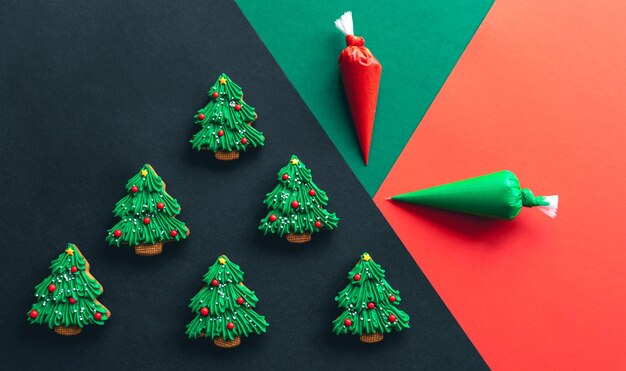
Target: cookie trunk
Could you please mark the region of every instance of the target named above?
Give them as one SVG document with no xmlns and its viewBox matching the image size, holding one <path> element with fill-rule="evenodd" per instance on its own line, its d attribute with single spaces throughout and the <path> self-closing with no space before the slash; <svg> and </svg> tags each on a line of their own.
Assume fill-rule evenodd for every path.
<svg viewBox="0 0 626 371">
<path fill-rule="evenodd" d="M 58 326 L 54 328 L 54 332 L 57 334 L 65 336 L 74 336 L 80 334 L 82 330 L 83 329 L 77 326 L 68 326 L 70 327 L 62 326 Z"/>
<path fill-rule="evenodd" d="M 226 340 L 221 337 L 218 337 L 213 340 L 214 344 L 219 347 L 224 348 L 233 348 L 239 346 L 241 342 L 240 336 L 235 336 L 233 340 Z"/>
<path fill-rule="evenodd" d="M 290 233 L 286 235 L 286 237 L 287 241 L 291 243 L 298 244 L 302 244 L 311 241 L 311 234 L 309 233 Z"/>
<path fill-rule="evenodd" d="M 371 334 L 364 334 L 359 337 L 360 341 L 366 343 L 375 343 L 379 342 L 383 340 L 384 336 L 382 333 L 375 333 Z"/>
<path fill-rule="evenodd" d="M 140 256 L 153 256 L 161 254 L 163 249 L 163 242 L 156 242 L 158 243 L 150 244 L 144 244 L 136 245 L 134 248 L 136 254 Z"/>
<path fill-rule="evenodd" d="M 238 151 L 233 151 L 227 152 L 229 151 L 218 150 L 215 154 L 215 158 L 221 161 L 231 161 L 239 159 L 240 155 Z"/>
</svg>

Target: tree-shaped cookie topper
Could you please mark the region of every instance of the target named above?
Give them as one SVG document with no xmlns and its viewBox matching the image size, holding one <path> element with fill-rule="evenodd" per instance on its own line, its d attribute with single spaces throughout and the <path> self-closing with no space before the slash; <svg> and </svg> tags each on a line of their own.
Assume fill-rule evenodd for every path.
<svg viewBox="0 0 626 371">
<path fill-rule="evenodd" d="M 31 324 L 46 324 L 58 334 L 67 336 L 78 335 L 85 325 L 95 324 L 102 325 L 111 317 L 110 311 L 98 301 L 97 297 L 103 293 L 103 287 L 89 272 L 90 265 L 79 250 L 76 245 L 70 243 L 65 250 L 58 258 L 52 261 L 50 267 L 52 273 L 36 286 L 35 291 L 36 302 L 27 314 L 28 319 Z"/>
<path fill-rule="evenodd" d="M 258 300 L 254 292 L 247 288 L 243 283 L 243 273 L 239 266 L 231 261 L 223 254 L 209 269 L 203 279 L 206 285 L 192 298 L 189 306 L 196 316 L 187 326 L 186 334 L 191 338 L 206 337 L 211 338 L 216 346 L 224 348 L 232 348 L 238 346 L 241 341 L 241 336 L 247 336 L 252 333 L 261 334 L 265 332 L 269 324 L 265 321 L 265 317 L 258 314 L 254 309 Z"/>
<path fill-rule="evenodd" d="M 255 109 L 243 101 L 243 90 L 225 74 L 221 74 L 208 93 L 209 101 L 205 107 L 199 110 L 195 117 L 197 124 L 201 125 L 202 129 L 194 135 L 190 141 L 194 149 L 200 150 L 209 150 L 214 152 L 217 159 L 226 161 L 239 159 L 239 151 L 245 151 L 251 147 L 263 146 L 265 138 L 261 132 L 251 126 L 257 117 Z"/>
<path fill-rule="evenodd" d="M 401 301 L 399 292 L 391 287 L 385 279 L 385 272 L 380 265 L 374 262 L 368 253 L 363 253 L 358 263 L 348 274 L 349 285 L 341 291 L 335 298 L 339 307 L 345 309 L 343 313 L 333 321 L 333 331 L 336 335 L 349 333 L 359 335 L 362 342 L 373 343 L 381 341 L 385 333 L 389 333 L 393 330 L 400 331 L 409 327 L 409 316 L 397 307 Z"/>
<path fill-rule="evenodd" d="M 110 245 L 128 244 L 134 248 L 136 254 L 144 256 L 157 255 L 161 253 L 163 244 L 170 241 L 179 241 L 186 238 L 190 233 L 184 222 L 175 218 L 180 212 L 181 208 L 177 201 L 166 192 L 166 186 L 162 179 L 157 174 L 151 165 L 145 164 L 140 171 L 127 182 L 126 187 L 127 195 L 117 202 L 113 211 L 115 217 L 122 218 L 108 232 L 106 240 Z"/>
<path fill-rule="evenodd" d="M 268 213 L 260 222 L 259 228 L 265 234 L 270 233 L 274 234 L 285 235 L 287 240 L 292 243 L 305 243 L 311 241 L 311 234 L 324 229 L 332 230 L 337 227 L 339 219 L 334 213 L 329 213 L 325 208 L 328 202 L 328 198 L 325 192 L 318 187 L 312 180 L 311 172 L 294 154 L 287 165 L 280 169 L 277 175 L 278 184 L 271 192 L 267 194 L 264 203 L 268 209 Z"/>
</svg>

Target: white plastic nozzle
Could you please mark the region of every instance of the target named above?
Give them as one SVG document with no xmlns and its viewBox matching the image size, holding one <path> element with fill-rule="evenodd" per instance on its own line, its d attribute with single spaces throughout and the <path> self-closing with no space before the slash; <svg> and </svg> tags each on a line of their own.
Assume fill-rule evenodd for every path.
<svg viewBox="0 0 626 371">
<path fill-rule="evenodd" d="M 346 11 L 339 19 L 335 20 L 335 25 L 345 36 L 350 35 L 354 35 L 353 23 L 352 16 L 352 12 L 350 11 Z"/>
<path fill-rule="evenodd" d="M 558 195 L 553 195 L 549 196 L 544 196 L 543 199 L 549 203 L 549 205 L 541 206 L 537 206 L 538 209 L 542 212 L 549 216 L 549 217 L 554 218 L 557 216 L 558 204 L 558 199 L 559 199 Z"/>
</svg>

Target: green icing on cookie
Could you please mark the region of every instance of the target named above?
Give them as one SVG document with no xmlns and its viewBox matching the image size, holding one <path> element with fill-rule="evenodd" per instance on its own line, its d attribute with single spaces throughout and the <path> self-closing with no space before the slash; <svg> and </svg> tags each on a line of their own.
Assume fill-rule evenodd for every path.
<svg viewBox="0 0 626 371">
<path fill-rule="evenodd" d="M 96 299 L 103 291 L 102 285 L 89 273 L 89 265 L 77 247 L 73 244 L 68 244 L 64 252 L 60 254 L 58 258 L 52 261 L 50 265 L 51 274 L 35 287 L 36 302 L 27 314 L 28 321 L 32 324 L 46 324 L 52 329 L 59 326 L 77 326 L 81 328 L 86 325 L 93 324 L 103 325 L 110 315 L 107 308 Z"/>
<path fill-rule="evenodd" d="M 233 340 L 237 336 L 247 336 L 251 333 L 261 334 L 265 332 L 269 324 L 265 321 L 265 317 L 258 314 L 255 309 L 258 299 L 254 292 L 243 285 L 243 273 L 238 265 L 229 260 L 226 256 L 221 255 L 204 276 L 203 280 L 206 284 L 191 300 L 189 307 L 196 316 L 187 326 L 186 334 L 191 338 L 206 337 L 213 339 L 220 337 L 226 340 Z"/>
<path fill-rule="evenodd" d="M 254 108 L 244 102 L 242 89 L 225 74 L 221 74 L 215 83 L 208 92 L 209 100 L 208 104 L 195 115 L 195 122 L 203 128 L 190 139 L 193 148 L 198 150 L 207 149 L 215 152 L 219 150 L 228 152 L 235 151 L 244 151 L 250 147 L 263 146 L 265 138 L 261 132 L 251 126 L 257 116 Z"/>
<path fill-rule="evenodd" d="M 175 218 L 180 212 L 181 208 L 177 201 L 166 192 L 164 184 L 151 165 L 145 164 L 139 172 L 129 180 L 126 186 L 127 195 L 117 202 L 113 211 L 115 217 L 122 218 L 108 232 L 106 240 L 109 244 L 119 246 L 124 243 L 134 246 L 141 244 L 152 244 L 159 241 L 179 241 L 187 237 L 188 229 L 183 222 Z"/>
<path fill-rule="evenodd" d="M 280 169 L 277 175 L 278 184 L 266 197 L 263 203 L 267 206 L 268 211 L 265 217 L 260 221 L 259 230 L 263 231 L 264 235 L 269 233 L 283 235 L 290 233 L 314 233 L 324 229 L 332 230 L 336 228 L 339 220 L 335 213 L 328 212 L 325 208 L 329 202 L 326 192 L 322 190 L 313 182 L 311 172 L 294 154 L 287 165 Z"/>
<path fill-rule="evenodd" d="M 380 265 L 374 262 L 368 253 L 363 253 L 358 263 L 348 274 L 349 285 L 337 294 L 335 299 L 339 307 L 344 309 L 343 313 L 333 321 L 333 332 L 338 335 L 350 333 L 355 335 L 372 334 L 378 333 L 383 334 L 388 333 L 393 330 L 400 331 L 409 327 L 409 315 L 398 308 L 401 298 L 398 291 L 392 288 L 385 279 L 385 272 Z"/>
</svg>

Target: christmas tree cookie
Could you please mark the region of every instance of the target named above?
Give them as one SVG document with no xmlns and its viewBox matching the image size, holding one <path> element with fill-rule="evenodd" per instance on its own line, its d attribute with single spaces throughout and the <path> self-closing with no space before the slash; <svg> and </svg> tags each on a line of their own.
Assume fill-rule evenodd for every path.
<svg viewBox="0 0 626 371">
<path fill-rule="evenodd" d="M 403 311 L 398 309 L 401 299 L 398 291 L 392 288 L 385 279 L 385 271 L 376 263 L 372 259 L 368 253 L 363 253 L 360 260 L 348 275 L 349 285 L 341 291 L 335 298 L 339 307 L 344 309 L 343 313 L 333 321 L 333 331 L 336 335 L 350 333 L 360 336 L 360 341 L 367 343 L 375 343 L 383 340 L 383 335 L 393 330 L 400 331 L 409 327 L 409 316 Z"/>
<path fill-rule="evenodd" d="M 145 164 L 140 171 L 127 182 L 126 187 L 127 195 L 117 202 L 113 211 L 115 217 L 122 218 L 114 227 L 108 230 L 106 241 L 111 245 L 127 244 L 134 247 L 135 253 L 142 256 L 149 256 L 161 254 L 163 244 L 172 241 L 179 241 L 186 238 L 190 233 L 184 222 L 175 218 L 180 212 L 181 208 L 177 201 L 166 192 L 166 186 L 162 179 L 157 174 L 151 165 Z"/>
<path fill-rule="evenodd" d="M 269 233 L 281 235 L 285 235 L 288 242 L 295 243 L 305 243 L 311 241 L 311 234 L 324 229 L 332 230 L 336 228 L 339 220 L 335 213 L 329 213 L 325 208 L 328 202 L 328 198 L 325 192 L 319 188 L 312 180 L 311 172 L 299 159 L 294 154 L 287 165 L 280 169 L 277 175 L 278 184 L 271 192 L 267 194 L 264 203 L 268 209 L 268 213 L 260 222 L 259 228 L 265 235 Z"/>
<path fill-rule="evenodd" d="M 28 321 L 32 324 L 46 324 L 58 334 L 67 336 L 78 335 L 84 326 L 92 324 L 102 325 L 110 318 L 111 314 L 109 310 L 96 299 L 103 293 L 103 286 L 89 273 L 90 265 L 75 244 L 68 244 L 64 252 L 60 254 L 58 258 L 52 261 L 50 266 L 51 274 L 42 281 L 35 289 L 36 302 L 27 314 Z"/>
<path fill-rule="evenodd" d="M 205 107 L 199 110 L 195 117 L 196 123 L 203 128 L 196 133 L 190 141 L 194 149 L 200 150 L 209 150 L 215 153 L 215 157 L 219 160 L 227 161 L 239 159 L 239 151 L 245 151 L 251 147 L 255 148 L 264 145 L 265 138 L 261 132 L 251 126 L 257 117 L 255 109 L 243 101 L 243 90 L 225 74 L 221 74 L 215 83 L 208 92 L 209 102 Z"/>
<path fill-rule="evenodd" d="M 241 341 L 241 336 L 247 336 L 252 333 L 260 334 L 265 333 L 269 324 L 265 321 L 265 317 L 260 315 L 254 310 L 258 301 L 256 294 L 243 284 L 243 272 L 238 265 L 229 260 L 226 256 L 222 254 L 202 278 L 206 285 L 192 298 L 189 307 L 196 316 L 187 326 L 186 334 L 191 338 L 207 337 L 211 338 L 216 346 L 224 348 L 232 348 L 238 346 Z"/>
</svg>

